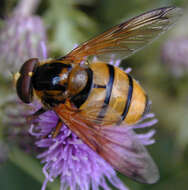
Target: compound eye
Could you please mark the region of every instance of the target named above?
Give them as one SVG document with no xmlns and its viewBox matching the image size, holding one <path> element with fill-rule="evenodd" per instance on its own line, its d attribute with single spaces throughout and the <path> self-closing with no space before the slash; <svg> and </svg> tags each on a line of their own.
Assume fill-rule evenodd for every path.
<svg viewBox="0 0 188 190">
<path fill-rule="evenodd" d="M 17 94 L 21 100 L 25 103 L 30 103 L 32 102 L 33 94 L 33 87 L 31 79 L 32 74 L 34 71 L 36 64 L 37 63 L 39 62 L 37 58 L 33 58 L 31 59 L 30 59 L 23 64 L 20 70 L 20 76 L 17 81 L 16 86 Z"/>
</svg>

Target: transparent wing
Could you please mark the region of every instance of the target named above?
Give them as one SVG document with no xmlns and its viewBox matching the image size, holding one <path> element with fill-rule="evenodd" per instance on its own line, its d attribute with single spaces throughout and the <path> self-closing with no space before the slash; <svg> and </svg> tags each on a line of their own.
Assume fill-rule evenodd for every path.
<svg viewBox="0 0 188 190">
<path fill-rule="evenodd" d="M 86 109 L 81 109 L 80 113 L 79 114 L 80 119 L 84 119 L 84 121 L 92 122 L 97 124 L 104 123 L 107 125 L 109 125 L 113 123 L 116 123 L 121 120 L 121 115 L 112 107 L 108 104 L 105 104 L 104 101 L 96 101 L 92 103 L 85 108 Z M 107 110 L 110 114 L 110 117 L 108 113 L 108 119 L 106 118 L 105 117 Z"/>
<path fill-rule="evenodd" d="M 80 118 L 78 113 L 70 113 L 63 105 L 58 108 L 54 109 L 59 116 L 75 134 L 79 137 L 91 148 L 108 162 L 112 167 L 120 172 L 125 175 L 139 182 L 151 184 L 156 182 L 159 178 L 158 170 L 155 164 L 145 148 L 139 141 L 136 137 L 133 131 L 128 128 L 124 127 L 119 130 L 118 128 L 110 127 L 99 127 L 90 123 L 86 122 Z M 124 129 L 124 132 L 121 130 Z"/>
<path fill-rule="evenodd" d="M 125 58 L 133 54 L 142 48 L 150 42 L 168 29 L 173 25 L 182 13 L 182 11 L 180 8 L 172 7 L 164 7 L 147 12 L 131 19 L 123 23 L 116 26 L 96 37 L 84 43 L 73 50 L 65 57 L 74 61 L 74 63 L 79 63 L 83 60 L 87 58 L 87 56 L 96 55 L 99 59 L 103 61 L 107 61 L 121 59 Z"/>
</svg>

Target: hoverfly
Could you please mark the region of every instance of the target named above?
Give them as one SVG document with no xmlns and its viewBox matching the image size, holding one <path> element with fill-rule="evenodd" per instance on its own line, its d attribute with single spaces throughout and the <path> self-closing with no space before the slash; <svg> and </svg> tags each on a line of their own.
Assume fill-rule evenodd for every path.
<svg viewBox="0 0 188 190">
<path fill-rule="evenodd" d="M 34 117 L 48 110 L 52 110 L 60 117 L 52 136 L 56 138 L 61 128 L 63 122 L 91 148 L 101 156 L 117 170 L 123 174 L 139 182 L 151 184 L 156 182 L 159 177 L 158 169 L 146 149 L 135 139 L 130 138 L 129 143 L 123 142 L 120 144 L 117 140 L 117 136 L 113 134 L 113 130 L 108 130 L 108 126 L 120 126 L 125 127 L 131 124 L 137 123 L 148 110 L 148 99 L 146 93 L 136 81 L 128 74 L 116 67 L 107 63 L 113 58 L 114 60 L 126 58 L 142 48 L 173 25 L 181 13 L 181 9 L 174 7 L 164 7 L 147 12 L 122 23 L 77 47 L 65 56 L 53 60 L 40 61 L 36 58 L 30 59 L 24 63 L 20 70 L 16 85 L 18 97 L 25 103 L 31 103 L 35 95 L 41 102 L 44 107 L 37 111 L 33 116 Z M 97 56 L 99 61 L 93 61 L 88 64 L 88 56 Z M 134 159 L 127 157 L 127 152 L 132 153 Z"/>
</svg>

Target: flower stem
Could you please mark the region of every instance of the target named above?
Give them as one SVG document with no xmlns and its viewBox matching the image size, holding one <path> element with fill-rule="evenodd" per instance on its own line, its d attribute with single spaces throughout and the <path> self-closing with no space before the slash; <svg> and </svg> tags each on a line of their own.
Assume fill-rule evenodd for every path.
<svg viewBox="0 0 188 190">
<path fill-rule="evenodd" d="M 35 179 L 40 183 L 42 184 L 44 180 L 44 176 L 42 172 L 42 167 L 41 169 L 40 163 L 39 163 L 34 159 L 30 156 L 26 154 L 26 153 L 22 151 L 17 147 L 14 146 L 11 150 L 11 152 L 9 156 L 10 161 L 17 166 L 27 173 Z M 60 189 L 60 185 L 56 182 L 52 182 L 54 183 L 49 183 L 48 186 L 49 190 L 58 190 Z"/>
</svg>

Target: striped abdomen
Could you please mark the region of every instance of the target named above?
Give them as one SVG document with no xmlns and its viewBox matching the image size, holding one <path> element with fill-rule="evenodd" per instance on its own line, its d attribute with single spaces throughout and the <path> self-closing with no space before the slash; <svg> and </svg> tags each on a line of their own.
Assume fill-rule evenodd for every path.
<svg viewBox="0 0 188 190">
<path fill-rule="evenodd" d="M 118 68 L 108 64 L 98 62 L 90 64 L 89 68 L 87 71 L 88 75 L 87 88 L 83 89 L 83 90 L 75 100 L 73 98 L 72 102 L 81 110 L 80 114 L 84 115 L 84 117 L 93 118 L 93 121 L 99 120 L 103 124 L 120 124 L 124 122 L 131 124 L 137 122 L 143 115 L 148 108 L 148 102 L 147 97 L 144 91 L 136 81 L 129 75 L 124 72 Z"/>
</svg>

